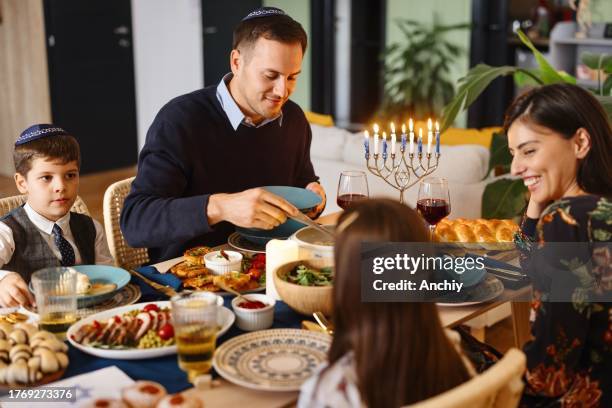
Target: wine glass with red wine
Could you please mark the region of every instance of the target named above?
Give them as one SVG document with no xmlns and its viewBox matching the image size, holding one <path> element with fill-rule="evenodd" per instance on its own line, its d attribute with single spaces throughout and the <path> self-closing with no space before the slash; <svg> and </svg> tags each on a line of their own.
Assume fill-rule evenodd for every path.
<svg viewBox="0 0 612 408">
<path fill-rule="evenodd" d="M 429 177 L 420 181 L 417 204 L 417 210 L 424 219 L 428 222 L 430 231 L 430 239 L 433 240 L 434 229 L 437 223 L 450 214 L 451 206 L 448 186 L 448 182 L 445 178 Z"/>
<path fill-rule="evenodd" d="M 342 171 L 339 180 L 337 194 L 337 204 L 345 210 L 358 201 L 365 199 L 369 197 L 369 192 L 367 180 L 365 172 L 359 171 Z"/>
</svg>

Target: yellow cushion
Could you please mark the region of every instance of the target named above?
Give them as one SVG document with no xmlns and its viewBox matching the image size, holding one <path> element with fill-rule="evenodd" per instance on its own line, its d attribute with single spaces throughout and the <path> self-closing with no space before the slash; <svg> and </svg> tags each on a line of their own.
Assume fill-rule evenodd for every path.
<svg viewBox="0 0 612 408">
<path fill-rule="evenodd" d="M 330 115 L 316 113 L 309 111 L 305 111 L 305 116 L 309 123 L 329 127 L 334 126 L 334 122 L 332 116 Z"/>
<path fill-rule="evenodd" d="M 502 127 L 488 127 L 480 130 L 473 128 L 466 129 L 462 128 L 450 128 L 441 134 L 441 144 L 448 145 L 475 144 L 490 148 L 493 133 L 502 131 Z M 418 137 L 419 131 L 418 132 L 419 127 L 423 129 L 423 134 L 424 144 L 427 140 L 427 121 L 415 121 L 414 126 L 415 137 Z"/>
</svg>

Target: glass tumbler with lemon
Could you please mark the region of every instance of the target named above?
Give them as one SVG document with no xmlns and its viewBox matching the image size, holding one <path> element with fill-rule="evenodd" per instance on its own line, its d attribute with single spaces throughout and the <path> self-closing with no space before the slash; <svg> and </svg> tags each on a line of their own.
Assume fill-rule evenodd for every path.
<svg viewBox="0 0 612 408">
<path fill-rule="evenodd" d="M 175 331 L 175 340 L 177 345 L 178 361 L 179 367 L 187 373 L 189 381 L 193 383 L 198 376 L 209 373 L 212 364 L 212 360 L 215 349 L 216 336 L 219 329 L 218 322 L 218 312 L 222 299 L 218 296 L 210 292 L 195 292 L 185 291 L 171 298 L 173 323 Z"/>
</svg>

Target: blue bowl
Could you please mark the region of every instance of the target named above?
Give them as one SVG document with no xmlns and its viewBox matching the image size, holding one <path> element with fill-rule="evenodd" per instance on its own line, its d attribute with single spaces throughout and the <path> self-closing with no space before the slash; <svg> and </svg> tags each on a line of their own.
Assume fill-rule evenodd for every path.
<svg viewBox="0 0 612 408">
<path fill-rule="evenodd" d="M 288 219 L 286 222 L 270 230 L 265 230 L 254 228 L 250 228 L 236 227 L 236 231 L 244 238 L 258 245 L 265 245 L 270 239 L 286 239 L 305 225 L 294 220 Z M 302 188 L 286 186 L 267 186 L 263 188 L 274 194 L 282 197 L 304 213 L 320 204 L 322 200 L 320 196 L 309 190 Z"/>
<path fill-rule="evenodd" d="M 77 297 L 77 308 L 85 308 L 100 303 L 111 298 L 120 290 L 129 283 L 131 276 L 129 272 L 121 268 L 105 265 L 77 265 L 72 267 L 75 270 L 88 276 L 90 283 L 103 283 L 107 284 L 111 283 L 116 285 L 115 290 L 105 293 L 94 295 L 81 295 Z M 28 288 L 33 293 L 33 287 L 31 281 Z"/>
</svg>

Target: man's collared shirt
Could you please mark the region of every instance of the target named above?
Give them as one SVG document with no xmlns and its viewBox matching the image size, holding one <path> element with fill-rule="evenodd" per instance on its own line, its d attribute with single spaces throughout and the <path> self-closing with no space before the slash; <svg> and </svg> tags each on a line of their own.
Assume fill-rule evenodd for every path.
<svg viewBox="0 0 612 408">
<path fill-rule="evenodd" d="M 247 117 L 242 112 L 231 95 L 227 86 L 227 85 L 234 75 L 231 73 L 227 73 L 222 79 L 217 87 L 216 95 L 220 104 L 227 116 L 233 129 L 237 130 L 240 124 L 247 126 L 258 128 L 263 126 L 278 119 L 279 121 L 279 126 L 282 126 L 282 109 L 277 117 L 264 119 L 260 124 L 256 125 Z"/>
</svg>

